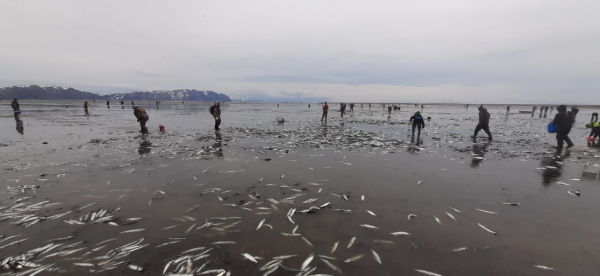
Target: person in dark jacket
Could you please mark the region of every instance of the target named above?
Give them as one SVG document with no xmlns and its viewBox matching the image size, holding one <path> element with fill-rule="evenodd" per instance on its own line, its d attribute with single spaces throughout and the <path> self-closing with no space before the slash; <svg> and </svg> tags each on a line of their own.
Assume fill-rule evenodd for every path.
<svg viewBox="0 0 600 276">
<path fill-rule="evenodd" d="M 567 148 L 573 147 L 574 145 L 568 136 L 572 127 L 573 123 L 573 119 L 571 115 L 567 114 L 566 105 L 561 105 L 556 108 L 558 112 L 555 116 L 553 123 L 558 126 L 557 135 L 556 133 L 558 155 L 562 149 L 565 141 L 567 142 Z"/>
<path fill-rule="evenodd" d="M 491 141 L 492 139 L 492 135 L 490 131 L 489 130 L 489 123 L 490 115 L 486 108 L 485 109 L 482 105 L 478 108 L 479 112 L 479 120 L 478 124 L 475 129 L 473 137 L 473 142 L 476 143 L 476 138 L 478 134 L 479 131 L 483 129 L 487 134 L 488 136 L 488 140 Z"/>
<path fill-rule="evenodd" d="M 418 128 L 418 140 L 420 140 L 420 137 L 421 129 L 425 127 L 424 120 L 419 110 L 410 118 L 410 122 L 412 123 L 412 140 L 414 143 L 414 137 L 415 129 Z"/>
<path fill-rule="evenodd" d="M 11 103 L 11 107 L 12 107 L 14 111 L 20 111 L 20 106 L 17 100 L 18 99 L 14 99 Z"/>
<path fill-rule="evenodd" d="M 135 106 L 133 107 L 134 111 L 134 114 L 140 124 L 140 125 L 142 132 L 146 132 L 147 131 L 146 124 L 149 119 L 149 117 L 148 115 L 144 109 L 140 107 Z"/>
<path fill-rule="evenodd" d="M 579 109 L 577 107 L 573 106 L 571 108 L 571 112 L 573 117 L 573 121 L 577 120 L 576 119 L 577 113 L 578 115 Z"/>
<path fill-rule="evenodd" d="M 221 113 L 220 106 L 221 105 L 220 102 L 216 102 L 210 109 L 210 113 L 211 113 L 215 120 L 215 130 L 219 130 L 220 129 L 219 127 L 221 123 L 221 119 L 220 117 Z"/>
<path fill-rule="evenodd" d="M 341 115 L 341 117 L 342 119 L 345 113 L 346 108 L 346 104 L 345 103 L 341 103 L 341 107 L 340 109 Z"/>
</svg>

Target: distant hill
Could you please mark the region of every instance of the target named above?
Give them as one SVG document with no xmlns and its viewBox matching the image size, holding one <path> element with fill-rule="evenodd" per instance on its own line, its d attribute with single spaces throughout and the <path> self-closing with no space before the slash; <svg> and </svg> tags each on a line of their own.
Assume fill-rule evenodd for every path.
<svg viewBox="0 0 600 276">
<path fill-rule="evenodd" d="M 0 99 L 10 100 L 10 99 L 33 100 L 121 100 L 134 101 L 138 100 L 163 101 L 212 101 L 231 102 L 230 98 L 224 94 L 211 91 L 201 91 L 192 89 L 170 90 L 161 90 L 121 93 L 107 94 L 101 95 L 93 93 L 81 91 L 73 88 L 68 88 L 53 86 L 43 87 L 35 85 L 24 86 L 0 87 Z"/>
<path fill-rule="evenodd" d="M 57 86 L 42 87 L 35 85 L 28 86 L 0 87 L 0 99 L 11 100 L 9 99 L 32 100 L 100 100 L 104 98 L 100 95 L 92 93 L 80 91 L 72 88 L 56 87 Z"/>
</svg>

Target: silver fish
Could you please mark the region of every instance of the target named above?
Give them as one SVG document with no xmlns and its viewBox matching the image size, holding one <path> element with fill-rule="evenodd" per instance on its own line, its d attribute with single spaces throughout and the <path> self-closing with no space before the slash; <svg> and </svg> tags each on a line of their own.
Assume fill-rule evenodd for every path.
<svg viewBox="0 0 600 276">
<path fill-rule="evenodd" d="M 447 207 L 449 208 L 456 212 L 461 213 L 463 213 L 461 211 L 452 207 Z"/>
<path fill-rule="evenodd" d="M 146 230 L 144 229 L 131 229 L 133 230 L 122 231 L 124 232 L 119 232 L 120 234 L 129 233 L 140 232 Z"/>
<path fill-rule="evenodd" d="M 408 220 L 412 222 L 412 218 L 414 218 L 418 216 L 414 214 L 409 214 L 408 216 Z"/>
<path fill-rule="evenodd" d="M 371 229 L 378 229 L 380 228 L 372 225 L 364 224 L 359 225 L 364 228 Z"/>
<path fill-rule="evenodd" d="M 547 266 L 541 265 L 534 265 L 534 267 L 545 270 L 554 270 L 556 269 Z"/>
<path fill-rule="evenodd" d="M 344 262 L 347 263 L 355 261 L 363 257 L 365 255 L 360 254 L 362 255 L 358 255 L 345 260 Z"/>
<path fill-rule="evenodd" d="M 334 265 L 330 262 L 322 258 L 320 260 L 322 261 L 333 270 L 341 274 L 343 273 L 341 269 Z"/>
<path fill-rule="evenodd" d="M 298 256 L 296 255 L 285 255 L 281 256 L 277 256 L 272 259 L 279 260 L 283 260 L 287 259 Z"/>
<path fill-rule="evenodd" d="M 242 253 L 242 256 L 251 261 L 255 263 L 258 263 L 258 261 L 251 255 L 247 253 Z"/>
<path fill-rule="evenodd" d="M 129 264 L 127 267 L 135 271 L 141 272 L 144 271 L 144 268 L 140 266 Z"/>
<path fill-rule="evenodd" d="M 440 224 L 441 225 L 442 224 L 438 217 L 434 216 L 433 217 L 435 218 L 436 222 Z"/>
<path fill-rule="evenodd" d="M 339 241 L 336 241 L 333 246 L 330 252 L 330 254 L 334 254 L 334 253 L 336 250 L 339 244 Z"/>
<path fill-rule="evenodd" d="M 379 255 L 372 249 L 371 250 L 371 251 L 375 260 L 380 264 L 382 264 L 382 262 Z"/>
<path fill-rule="evenodd" d="M 458 248 L 451 250 L 454 252 L 458 252 L 463 251 L 469 248 L 467 247 L 460 247 L 462 248 Z"/>
<path fill-rule="evenodd" d="M 498 214 L 498 213 L 490 211 L 480 209 L 476 208 L 475 209 L 475 210 L 479 210 L 477 211 L 493 214 Z"/>
<path fill-rule="evenodd" d="M 426 275 L 433 276 L 441 276 L 443 275 L 439 274 L 423 270 L 417 269 L 415 271 L 419 272 Z"/>
<path fill-rule="evenodd" d="M 366 210 L 366 212 L 373 216 L 375 216 L 377 215 L 373 212 L 369 210 Z"/>
<path fill-rule="evenodd" d="M 477 224 L 483 229 L 495 235 L 497 235 L 497 233 L 487 228 L 479 223 Z"/>
<path fill-rule="evenodd" d="M 225 245 L 238 244 L 234 241 L 216 241 L 218 242 L 214 242 L 211 244 L 220 245 Z"/>
<path fill-rule="evenodd" d="M 350 248 L 354 243 L 356 239 L 356 237 L 352 237 L 354 238 L 351 238 L 347 246 L 347 248 Z"/>
<path fill-rule="evenodd" d="M 445 212 L 450 218 L 456 221 L 457 221 L 455 217 L 451 214 L 449 212 Z"/>
<path fill-rule="evenodd" d="M 410 235 L 410 233 L 406 232 L 394 232 L 392 233 L 390 234 L 392 235 L 396 235 L 394 236 L 403 235 Z"/>
<path fill-rule="evenodd" d="M 307 244 L 312 247 L 314 247 L 312 243 L 307 239 L 303 236 L 301 236 L 302 240 Z"/>
<path fill-rule="evenodd" d="M 256 229 L 257 230 L 259 230 L 262 226 L 264 223 L 266 219 L 262 219 L 259 223 Z"/>
</svg>

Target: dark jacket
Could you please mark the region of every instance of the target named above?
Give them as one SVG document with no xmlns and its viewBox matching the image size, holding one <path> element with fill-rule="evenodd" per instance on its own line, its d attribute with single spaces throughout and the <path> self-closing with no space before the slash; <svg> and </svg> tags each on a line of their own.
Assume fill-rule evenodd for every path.
<svg viewBox="0 0 600 276">
<path fill-rule="evenodd" d="M 149 119 L 149 117 L 144 109 L 139 107 L 134 110 L 134 114 L 136 117 L 138 121 L 138 122 L 142 120 L 148 121 Z"/>
<path fill-rule="evenodd" d="M 410 118 L 410 122 L 414 123 L 412 124 L 415 125 L 420 125 L 424 128 L 425 127 L 424 120 L 421 114 L 415 114 Z"/>
<path fill-rule="evenodd" d="M 479 120 L 478 124 L 482 126 L 485 126 L 489 124 L 490 115 L 486 108 L 480 108 L 479 111 Z"/>
<path fill-rule="evenodd" d="M 12 107 L 14 111 L 20 110 L 20 106 L 18 102 L 14 100 L 13 102 L 12 100 L 11 107 Z"/>
<path fill-rule="evenodd" d="M 213 106 L 214 108 L 212 113 L 213 117 L 220 118 L 221 113 L 220 106 L 221 105 L 215 105 Z"/>
<path fill-rule="evenodd" d="M 328 104 L 324 104 L 323 107 L 323 112 L 326 113 L 327 113 L 329 108 Z"/>
<path fill-rule="evenodd" d="M 557 133 L 568 134 L 570 131 L 572 127 L 573 123 L 573 119 L 571 115 L 567 114 L 566 109 L 566 107 L 562 106 L 560 106 L 556 109 L 560 112 L 556 114 L 554 118 L 553 123 L 558 126 L 558 128 Z"/>
</svg>

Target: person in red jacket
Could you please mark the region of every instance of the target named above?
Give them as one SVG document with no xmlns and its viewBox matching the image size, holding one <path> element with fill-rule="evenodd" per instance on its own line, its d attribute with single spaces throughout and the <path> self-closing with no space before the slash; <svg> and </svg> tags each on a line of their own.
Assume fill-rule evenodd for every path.
<svg viewBox="0 0 600 276">
<path fill-rule="evenodd" d="M 323 123 L 323 120 L 327 121 L 327 118 L 329 106 L 328 106 L 327 102 L 325 102 L 322 109 L 323 109 L 323 114 L 321 120 Z"/>
</svg>

